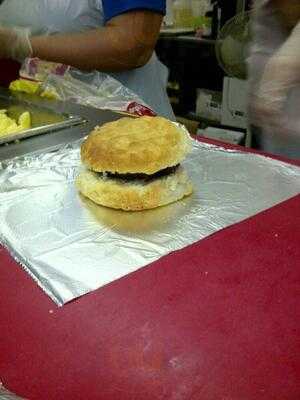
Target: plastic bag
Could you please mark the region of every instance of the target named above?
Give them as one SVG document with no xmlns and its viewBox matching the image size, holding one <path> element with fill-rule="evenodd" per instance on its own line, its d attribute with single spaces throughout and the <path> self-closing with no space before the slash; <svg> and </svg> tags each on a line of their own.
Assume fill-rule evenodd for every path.
<svg viewBox="0 0 300 400">
<path fill-rule="evenodd" d="M 83 72 L 71 67 L 61 64 L 46 62 L 35 58 L 25 60 L 20 71 L 20 80 L 16 81 L 11 84 L 11 89 L 25 91 L 26 93 L 33 92 L 43 97 L 54 98 L 64 101 L 69 101 L 96 108 L 110 110 L 127 113 L 138 116 L 147 115 L 153 116 L 157 114 L 135 94 L 118 81 L 107 74 L 96 71 L 90 72 Z"/>
</svg>

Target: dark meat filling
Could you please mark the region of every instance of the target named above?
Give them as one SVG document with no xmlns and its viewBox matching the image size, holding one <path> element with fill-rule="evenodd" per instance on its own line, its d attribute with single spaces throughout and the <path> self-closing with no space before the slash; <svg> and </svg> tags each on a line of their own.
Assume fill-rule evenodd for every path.
<svg viewBox="0 0 300 400">
<path fill-rule="evenodd" d="M 132 182 L 131 181 L 141 180 L 147 183 L 148 183 L 154 180 L 168 176 L 175 173 L 179 166 L 179 163 L 178 165 L 160 170 L 153 174 L 149 175 L 141 173 L 133 173 L 123 174 L 107 172 L 103 173 L 98 173 L 99 176 L 103 177 L 107 177 L 107 178 L 120 180 Z"/>
</svg>

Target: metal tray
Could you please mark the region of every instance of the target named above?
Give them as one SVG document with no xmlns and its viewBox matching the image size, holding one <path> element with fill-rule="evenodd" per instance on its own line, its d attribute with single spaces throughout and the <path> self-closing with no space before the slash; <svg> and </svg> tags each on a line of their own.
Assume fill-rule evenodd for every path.
<svg viewBox="0 0 300 400">
<path fill-rule="evenodd" d="M 20 101 L 10 97 L 0 96 L 0 109 L 7 109 L 7 115 L 15 119 L 16 119 L 25 111 L 30 111 L 32 122 L 32 128 L 19 132 L 6 135 L 0 136 L 0 145 L 38 135 L 52 132 L 64 129 L 68 127 L 83 124 L 88 121 L 79 116 L 64 113 L 60 114 L 46 108 Z"/>
</svg>

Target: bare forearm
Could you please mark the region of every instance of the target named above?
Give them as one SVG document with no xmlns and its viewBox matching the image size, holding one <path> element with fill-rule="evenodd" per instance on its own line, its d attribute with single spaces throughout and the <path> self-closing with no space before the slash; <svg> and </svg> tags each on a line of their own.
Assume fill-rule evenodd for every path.
<svg viewBox="0 0 300 400">
<path fill-rule="evenodd" d="M 33 50 L 33 56 L 50 61 L 65 63 L 84 70 L 119 71 L 131 69 L 138 67 L 146 63 L 152 54 L 159 31 L 162 16 L 148 13 L 143 13 L 141 18 L 141 13 L 133 13 L 129 15 L 116 18 L 116 23 L 109 24 L 103 28 L 97 29 L 82 33 L 70 34 L 60 34 L 49 36 L 32 37 L 31 42 Z M 151 28 L 150 35 L 147 27 L 150 23 Z"/>
<path fill-rule="evenodd" d="M 49 36 L 43 36 L 30 38 L 33 50 L 33 56 L 50 61 L 65 63 L 83 70 L 89 70 L 96 69 L 104 71 L 120 70 L 129 68 L 129 61 L 126 56 L 126 51 L 123 52 L 117 48 L 116 50 L 109 46 L 108 33 L 106 29 L 99 29 L 79 34 L 60 34 Z"/>
</svg>

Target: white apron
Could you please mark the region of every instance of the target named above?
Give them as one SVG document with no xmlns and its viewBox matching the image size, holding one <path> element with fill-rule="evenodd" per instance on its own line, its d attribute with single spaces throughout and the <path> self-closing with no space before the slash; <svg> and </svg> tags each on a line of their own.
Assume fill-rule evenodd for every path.
<svg viewBox="0 0 300 400">
<path fill-rule="evenodd" d="M 68 32 L 80 32 L 99 27 L 104 26 L 104 18 L 102 4 L 102 0 L 4 0 L 0 7 L 0 25 L 11 26 L 30 27 L 32 35 L 48 34 Z M 109 74 L 138 95 L 155 111 L 159 114 L 174 120 L 174 115 L 169 102 L 166 91 L 167 73 L 167 68 L 161 63 L 160 63 L 155 54 L 145 66 L 129 71 L 114 73 Z"/>
</svg>

